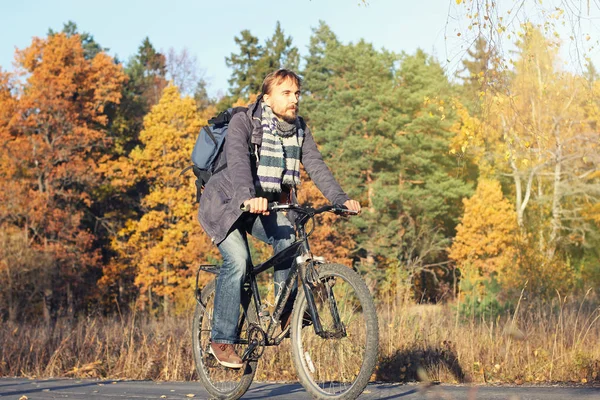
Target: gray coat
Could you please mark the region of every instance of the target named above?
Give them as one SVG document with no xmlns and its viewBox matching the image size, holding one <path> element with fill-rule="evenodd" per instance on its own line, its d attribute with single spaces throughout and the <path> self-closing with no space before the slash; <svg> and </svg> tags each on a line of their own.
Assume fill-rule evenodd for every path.
<svg viewBox="0 0 600 400">
<path fill-rule="evenodd" d="M 206 232 L 212 239 L 217 244 L 224 240 L 232 227 L 241 215 L 240 206 L 247 200 L 255 197 L 255 189 L 254 185 L 257 169 L 256 161 L 250 151 L 249 145 L 250 141 L 259 145 L 262 137 L 261 117 L 262 113 L 262 107 L 251 104 L 246 112 L 240 112 L 235 114 L 230 121 L 223 151 L 215 170 L 227 162 L 227 168 L 213 175 L 207 184 L 201 197 L 199 211 L 199 221 Z M 301 155 L 301 161 L 309 175 L 326 198 L 333 204 L 342 204 L 349 199 L 325 164 L 308 127 L 304 126 L 305 132 Z"/>
</svg>

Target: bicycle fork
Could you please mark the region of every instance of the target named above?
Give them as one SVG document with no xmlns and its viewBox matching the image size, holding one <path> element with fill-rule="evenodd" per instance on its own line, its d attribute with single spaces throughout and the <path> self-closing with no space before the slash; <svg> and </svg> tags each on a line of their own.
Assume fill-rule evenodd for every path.
<svg viewBox="0 0 600 400">
<path fill-rule="evenodd" d="M 297 257 L 298 266 L 305 295 L 307 302 L 309 313 L 313 322 L 313 327 L 317 335 L 325 339 L 332 338 L 341 338 L 346 336 L 345 328 L 340 317 L 332 287 L 328 281 L 321 282 L 316 271 L 313 257 L 308 254 Z M 326 296 L 333 322 L 333 331 L 331 332 L 324 330 L 318 314 L 317 307 L 312 289 L 320 286 L 322 285 L 326 292 Z"/>
</svg>

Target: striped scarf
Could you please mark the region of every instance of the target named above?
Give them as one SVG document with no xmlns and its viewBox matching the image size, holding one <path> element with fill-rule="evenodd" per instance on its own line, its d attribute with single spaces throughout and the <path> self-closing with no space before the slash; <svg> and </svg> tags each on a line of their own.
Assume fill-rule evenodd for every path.
<svg viewBox="0 0 600 400">
<path fill-rule="evenodd" d="M 301 149 L 304 137 L 303 129 L 298 129 L 297 124 L 289 124 L 284 121 L 280 121 L 274 114 L 271 108 L 263 101 L 262 108 L 262 118 L 261 122 L 263 133 L 259 164 L 257 174 L 258 180 L 255 185 L 258 192 L 269 193 L 281 193 L 283 184 L 293 188 L 300 185 L 300 163 Z"/>
</svg>

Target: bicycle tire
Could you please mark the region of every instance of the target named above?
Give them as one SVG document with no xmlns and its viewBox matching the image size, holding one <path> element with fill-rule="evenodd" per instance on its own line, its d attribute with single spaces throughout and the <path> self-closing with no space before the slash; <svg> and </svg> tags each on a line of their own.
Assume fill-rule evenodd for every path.
<svg viewBox="0 0 600 400">
<path fill-rule="evenodd" d="M 232 369 L 221 366 L 207 350 L 210 345 L 210 337 L 212 326 L 212 316 L 216 283 L 216 279 L 207 284 L 201 291 L 201 304 L 197 303 L 194 315 L 192 330 L 193 356 L 197 373 L 200 381 L 213 398 L 225 400 L 238 399 L 244 395 L 252 383 L 257 368 L 257 361 L 246 361 L 241 369 Z M 257 324 L 257 316 L 252 303 L 248 308 L 248 312 L 244 313 L 241 308 L 240 313 L 240 320 L 243 325 L 240 331 L 241 338 L 247 337 L 247 324 Z M 239 344 L 235 346 L 237 354 L 241 356 L 247 346 Z"/>
<path fill-rule="evenodd" d="M 318 266 L 319 283 L 312 291 L 323 329 L 328 333 L 342 335 L 345 331 L 345 336 L 325 339 L 317 335 L 312 325 L 307 326 L 305 313 L 308 309 L 305 291 L 300 290 L 294 305 L 291 324 L 292 359 L 300 382 L 312 397 L 318 399 L 355 399 L 361 394 L 368 383 L 376 364 L 378 349 L 378 321 L 372 296 L 362 278 L 350 268 L 339 264 L 323 264 Z M 334 313 L 339 315 L 344 328 L 334 328 Z M 331 291 L 324 286 L 329 284 Z"/>
</svg>

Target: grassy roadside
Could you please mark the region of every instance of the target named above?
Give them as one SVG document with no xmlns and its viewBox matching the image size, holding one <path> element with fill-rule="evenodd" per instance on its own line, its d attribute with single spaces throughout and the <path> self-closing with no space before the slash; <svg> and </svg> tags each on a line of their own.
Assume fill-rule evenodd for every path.
<svg viewBox="0 0 600 400">
<path fill-rule="evenodd" d="M 492 317 L 465 317 L 456 305 L 416 305 L 407 303 L 380 305 L 378 312 L 380 321 L 380 358 L 373 380 L 400 382 L 423 380 L 484 383 L 587 382 L 600 381 L 600 308 L 597 301 L 558 299 L 551 303 L 541 304 L 521 302 L 516 312 Z M 125 318 L 115 317 L 82 318 L 76 321 L 59 320 L 53 330 L 41 325 L 32 324 L 12 325 L 4 322 L 0 328 L 0 376 L 53 377 L 82 377 L 144 379 L 183 381 L 196 379 L 191 352 L 191 317 L 155 319 L 133 314 Z M 288 346 L 285 342 L 280 348 L 266 350 L 256 375 L 257 380 L 296 380 Z"/>
</svg>

